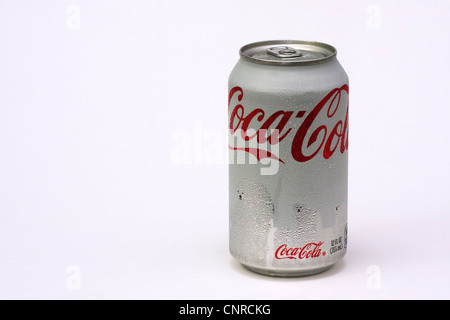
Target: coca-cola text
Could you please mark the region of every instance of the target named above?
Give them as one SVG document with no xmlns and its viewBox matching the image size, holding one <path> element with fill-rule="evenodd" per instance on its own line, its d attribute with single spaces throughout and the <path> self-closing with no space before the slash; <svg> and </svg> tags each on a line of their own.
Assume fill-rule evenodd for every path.
<svg viewBox="0 0 450 320">
<path fill-rule="evenodd" d="M 281 245 L 275 252 L 275 258 L 278 259 L 300 259 L 300 260 L 304 259 L 317 258 L 321 256 L 321 255 L 325 256 L 326 252 L 321 250 L 321 246 L 323 242 L 317 243 L 309 243 L 302 247 L 297 247 L 293 248 L 289 247 L 285 244 Z"/>
<path fill-rule="evenodd" d="M 293 136 L 291 144 L 291 152 L 293 159 L 299 162 L 305 162 L 310 160 L 320 153 L 325 160 L 329 158 L 338 150 L 342 155 L 348 148 L 348 103 L 344 106 L 346 109 L 344 119 L 334 119 L 340 106 L 342 93 L 348 94 L 350 88 L 346 84 L 341 87 L 331 90 L 307 115 L 305 110 L 279 110 L 267 115 L 263 109 L 257 108 L 246 113 L 245 107 L 240 103 L 243 99 L 244 93 L 243 89 L 237 86 L 231 89 L 229 93 L 228 108 L 230 112 L 230 106 L 233 96 L 237 95 L 237 103 L 232 110 L 230 115 L 229 126 L 231 136 L 239 129 L 242 139 L 246 141 L 256 139 L 258 144 L 263 143 L 278 144 L 289 136 Z M 288 122 L 292 117 L 304 118 L 294 135 L 293 128 L 286 127 Z M 336 120 L 331 122 L 331 125 L 317 123 L 318 116 L 323 109 L 326 114 L 326 118 Z M 260 150 L 252 150 L 251 148 L 239 149 L 229 146 L 231 149 L 245 151 L 254 154 Z M 276 126 L 270 135 L 268 135 L 269 129 L 275 126 Z M 248 134 L 248 128 L 252 128 L 252 134 Z M 285 163 L 280 158 L 279 161 Z"/>
</svg>

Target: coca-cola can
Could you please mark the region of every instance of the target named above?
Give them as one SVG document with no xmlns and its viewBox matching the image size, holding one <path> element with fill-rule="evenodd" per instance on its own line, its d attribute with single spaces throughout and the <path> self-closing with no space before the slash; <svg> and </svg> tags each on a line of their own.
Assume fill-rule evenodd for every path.
<svg viewBox="0 0 450 320">
<path fill-rule="evenodd" d="M 323 272 L 344 257 L 347 247 L 348 134 L 349 106 L 348 100 L 349 88 L 348 76 L 338 61 L 336 49 L 332 46 L 324 43 L 305 41 L 282 41 L 251 42 L 240 49 L 240 57 L 229 78 L 228 115 L 229 143 L 229 211 L 230 251 L 232 256 L 250 270 L 263 274 L 275 276 L 303 276 Z"/>
</svg>

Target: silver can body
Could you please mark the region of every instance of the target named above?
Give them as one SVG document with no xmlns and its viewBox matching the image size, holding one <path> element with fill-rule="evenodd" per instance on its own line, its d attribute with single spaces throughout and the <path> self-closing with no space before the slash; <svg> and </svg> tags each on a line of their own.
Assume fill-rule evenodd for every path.
<svg viewBox="0 0 450 320">
<path fill-rule="evenodd" d="M 272 276 L 302 276 L 324 271 L 344 257 L 347 246 L 348 129 L 348 77 L 336 57 L 336 50 L 328 45 L 314 42 L 296 41 L 268 41 L 247 45 L 241 49 L 241 56 L 229 78 L 228 124 L 229 136 L 229 194 L 230 252 L 233 257 L 252 271 Z"/>
</svg>

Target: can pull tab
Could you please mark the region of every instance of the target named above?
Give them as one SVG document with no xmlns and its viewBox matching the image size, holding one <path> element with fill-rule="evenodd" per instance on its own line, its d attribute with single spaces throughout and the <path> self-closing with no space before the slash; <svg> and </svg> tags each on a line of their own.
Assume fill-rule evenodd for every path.
<svg viewBox="0 0 450 320">
<path fill-rule="evenodd" d="M 267 49 L 267 53 L 276 57 L 281 58 L 291 58 L 300 57 L 304 54 L 299 50 L 291 47 L 283 46 L 276 46 L 278 47 L 274 47 Z"/>
</svg>

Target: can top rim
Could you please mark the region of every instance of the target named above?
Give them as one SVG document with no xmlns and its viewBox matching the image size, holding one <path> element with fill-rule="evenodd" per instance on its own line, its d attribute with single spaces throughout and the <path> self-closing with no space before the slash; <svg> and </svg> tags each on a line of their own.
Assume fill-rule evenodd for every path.
<svg viewBox="0 0 450 320">
<path fill-rule="evenodd" d="M 291 66 L 300 65 L 302 66 L 322 63 L 330 60 L 337 55 L 337 50 L 332 46 L 328 44 L 314 41 L 292 40 L 270 40 L 251 43 L 244 46 L 240 49 L 240 56 L 249 62 L 268 65 L 274 65 Z"/>
</svg>

